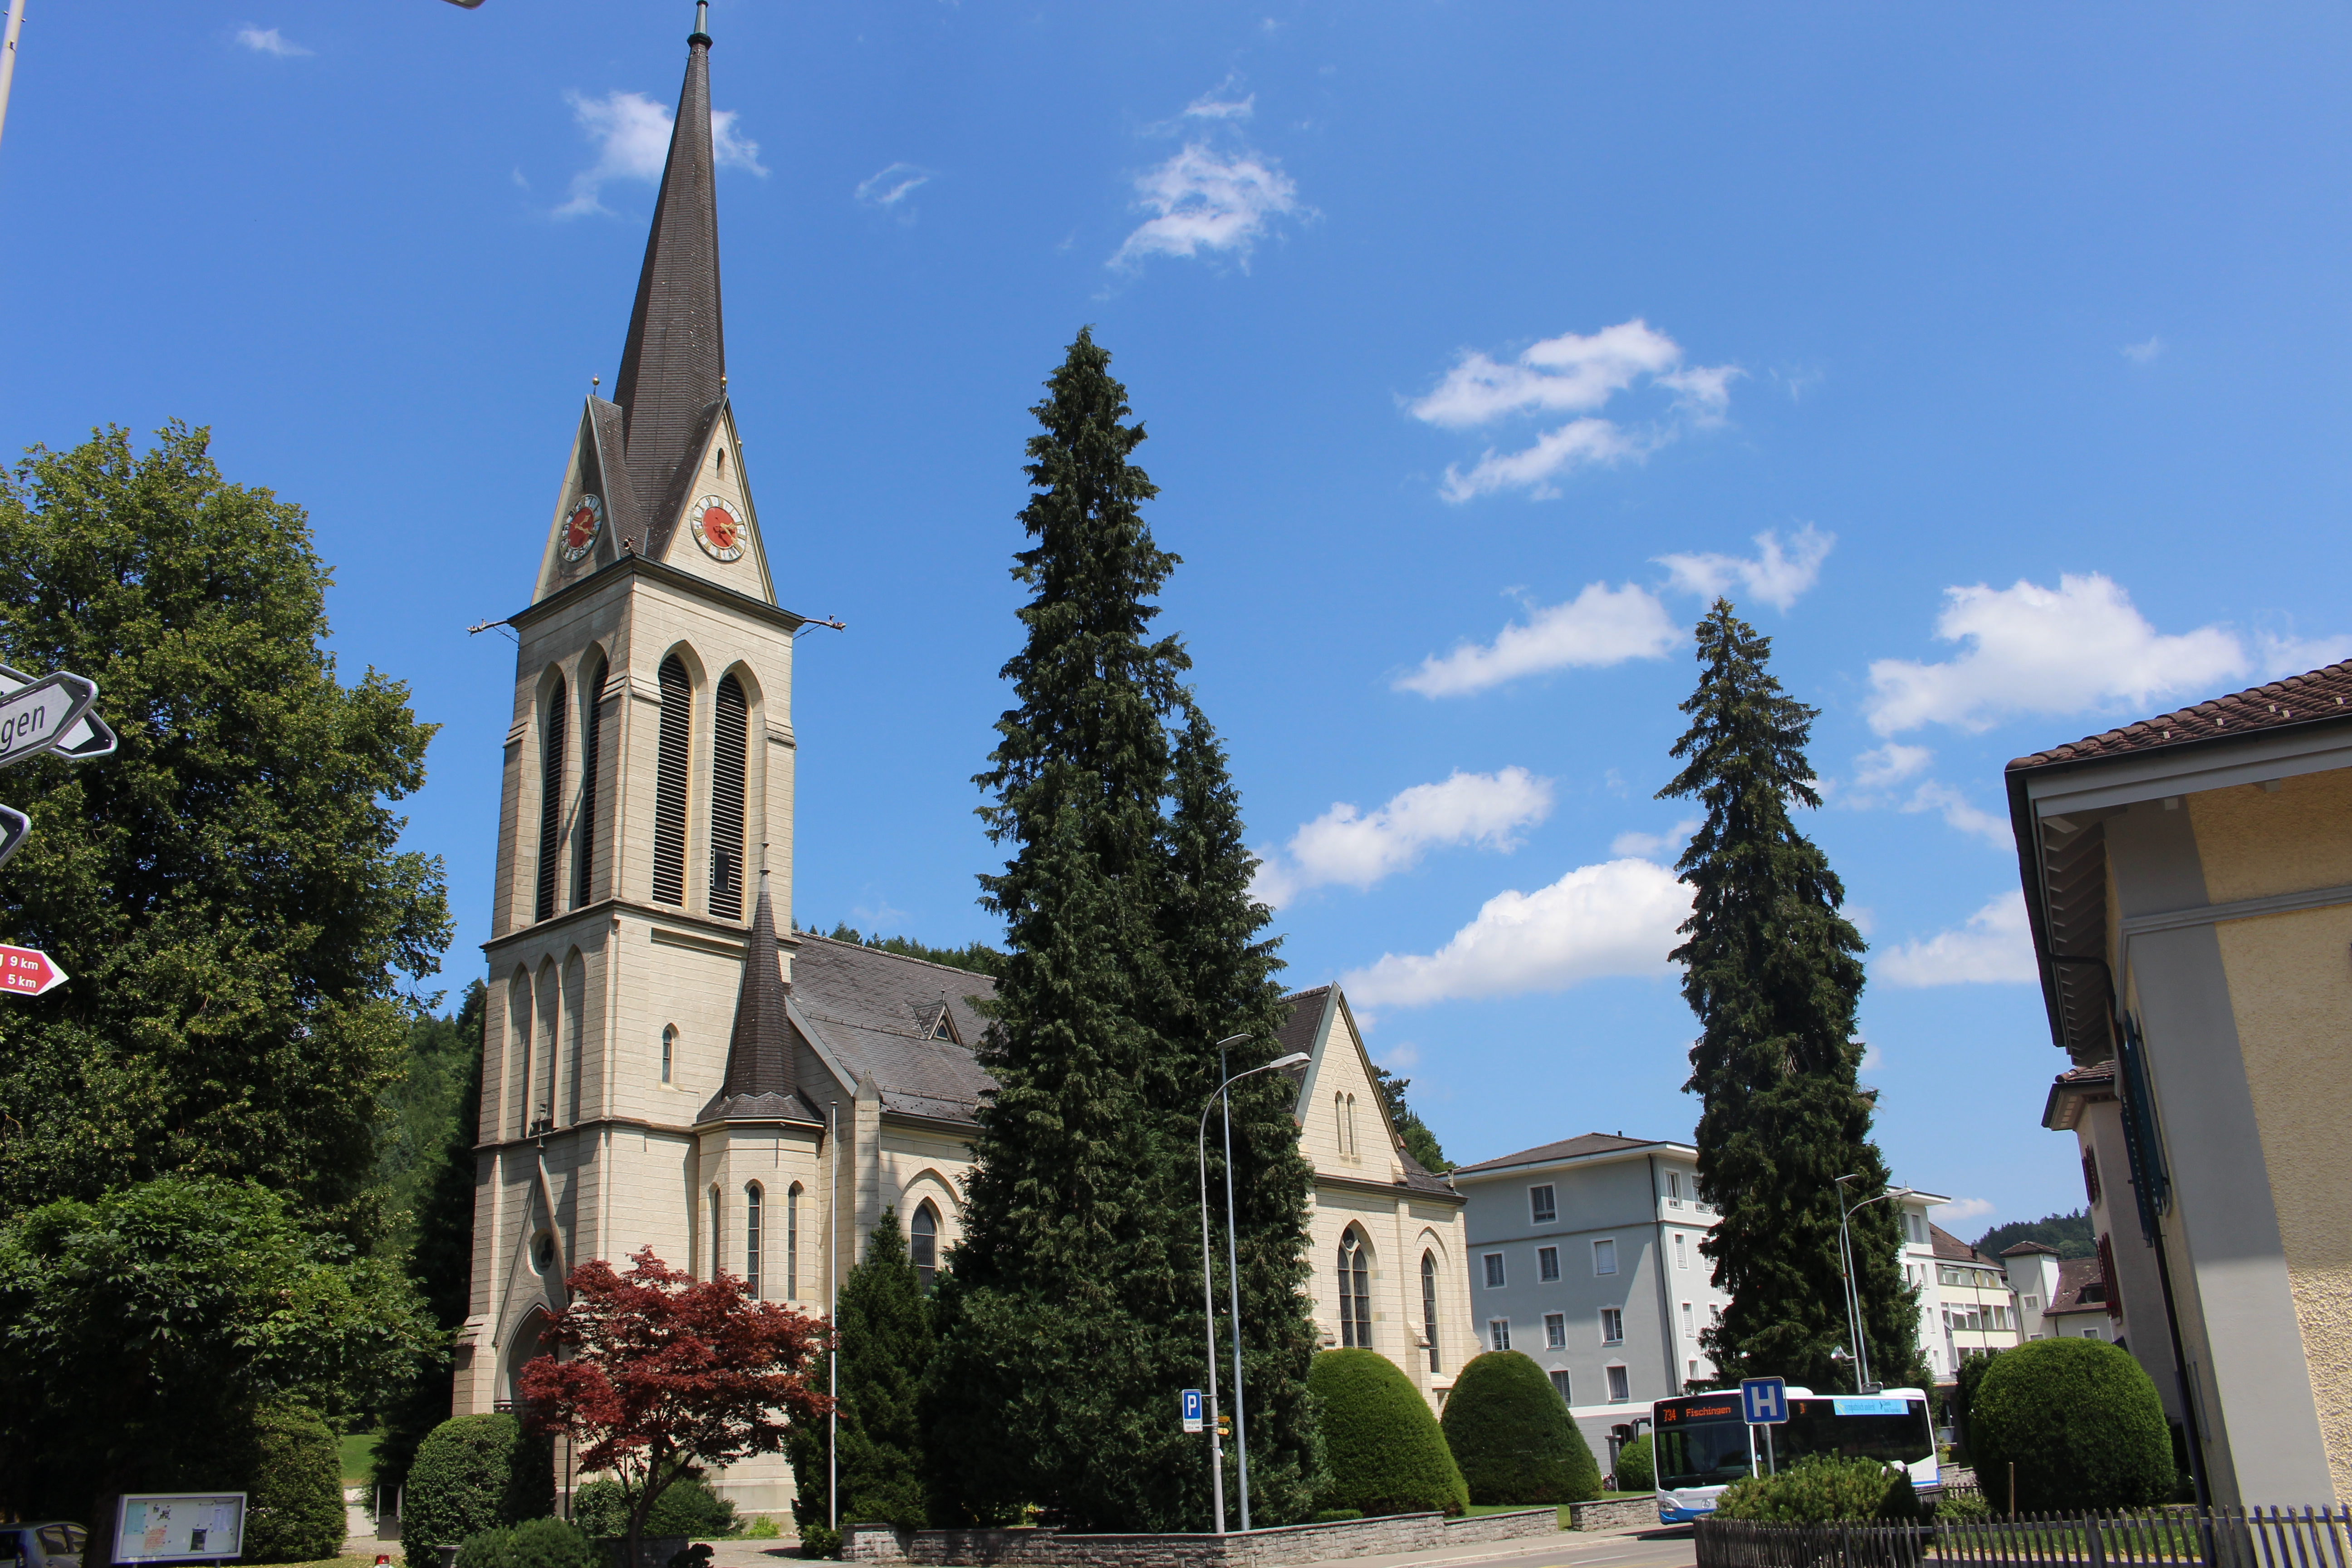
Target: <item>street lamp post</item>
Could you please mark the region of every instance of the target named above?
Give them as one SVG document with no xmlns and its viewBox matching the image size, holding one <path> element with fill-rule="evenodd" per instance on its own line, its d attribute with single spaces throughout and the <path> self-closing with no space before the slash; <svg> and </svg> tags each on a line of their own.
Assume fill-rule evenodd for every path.
<svg viewBox="0 0 2352 1568">
<path fill-rule="evenodd" d="M 1836 1177 L 1832 1184 L 1841 1205 L 1840 1252 L 1841 1272 L 1853 1349 L 1857 1393 L 1871 1393 L 1876 1385 L 1871 1380 L 1860 1310 L 1859 1284 L 1853 1267 L 1849 1222 L 1852 1215 L 1873 1203 L 1911 1195 L 1913 1188 L 1890 1189 L 1849 1205 L 1845 1183 L 1860 1179 L 1857 1173 Z"/>
<path fill-rule="evenodd" d="M 1234 1206 L 1230 1094 L 1220 1090 L 1228 1234 L 1230 1315 L 1233 1342 L 1233 1387 L 1235 1408 L 1234 1429 L 1237 1457 L 1237 1484 L 1241 1528 L 1244 1533 L 1252 1529 L 1246 1432 L 1245 1396 Z M 1251 1037 L 1245 1032 L 1218 1041 L 1221 1079 L 1226 1076 L 1226 1049 Z"/>
<path fill-rule="evenodd" d="M 1234 1082 L 1258 1073 L 1302 1065 L 1310 1058 L 1307 1052 L 1294 1052 L 1226 1079 L 1208 1099 L 1199 1118 L 1197 1140 L 1202 1250 L 1204 1323 L 1208 1364 L 1209 1427 L 1214 1531 L 1219 1536 L 1226 1532 L 1223 1483 L 1223 1448 L 1218 1428 L 1219 1409 L 1213 1310 L 1213 1276 L 1206 1184 L 1205 1120 Z M 1238 1402 L 1238 1289 L 1234 1297 L 1236 1320 L 1236 1391 Z M 1230 1143 L 1228 1129 L 1228 1214 L 1231 1227 L 1230 1175 Z M 1244 1489 L 1244 1508 L 1246 1521 L 1246 1492 Z M 1221 1047 L 1234 1043 L 1230 1037 Z"/>
</svg>

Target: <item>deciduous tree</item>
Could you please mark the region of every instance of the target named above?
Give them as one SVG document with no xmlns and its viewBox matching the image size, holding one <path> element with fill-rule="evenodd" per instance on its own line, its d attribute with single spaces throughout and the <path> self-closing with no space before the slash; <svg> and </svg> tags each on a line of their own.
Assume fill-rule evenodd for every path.
<svg viewBox="0 0 2352 1568">
<path fill-rule="evenodd" d="M 782 1447 L 793 1426 L 820 1423 L 833 1401 L 809 1385 L 808 1370 L 826 1334 L 818 1322 L 785 1306 L 748 1297 L 740 1279 L 722 1273 L 705 1282 L 667 1267 L 647 1247 L 635 1253 L 625 1276 L 599 1259 L 576 1267 L 567 1279 L 571 1304 L 543 1330 L 543 1342 L 561 1353 L 539 1356 L 524 1367 L 520 1387 L 536 1428 L 572 1438 L 581 1472 L 608 1472 L 618 1483 L 628 1504 L 627 1562 L 636 1562 L 646 1515 L 666 1488 L 700 1465 L 725 1465 Z"/>
</svg>

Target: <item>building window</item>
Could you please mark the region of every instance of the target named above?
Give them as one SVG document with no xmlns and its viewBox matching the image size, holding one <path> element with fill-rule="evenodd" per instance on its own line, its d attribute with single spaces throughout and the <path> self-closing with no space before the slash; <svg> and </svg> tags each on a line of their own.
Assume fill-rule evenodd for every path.
<svg viewBox="0 0 2352 1568">
<path fill-rule="evenodd" d="M 1605 1307 L 1601 1310 L 1601 1329 L 1603 1344 L 1622 1343 L 1623 1340 L 1623 1324 L 1622 1309 L 1614 1307 Z"/>
<path fill-rule="evenodd" d="M 2098 1340 L 2102 1338 L 2100 1331 L 2096 1327 L 2087 1327 L 2081 1330 L 2081 1337 L 2093 1340 Z"/>
<path fill-rule="evenodd" d="M 2097 1162 L 2095 1151 L 2085 1148 L 2082 1157 L 2082 1164 L 2084 1184 L 2089 1202 L 2095 1205 L 2100 1205 L 2102 1197 L 2102 1187 Z"/>
<path fill-rule="evenodd" d="M 1437 1268 L 1433 1253 L 1425 1251 L 1421 1263 L 1421 1282 L 1425 1339 L 1427 1342 L 1429 1370 L 1433 1373 L 1441 1371 L 1437 1313 Z"/>
<path fill-rule="evenodd" d="M 1538 1277 L 1541 1281 L 1557 1281 L 1560 1277 L 1557 1247 L 1546 1247 L 1538 1248 Z"/>
<path fill-rule="evenodd" d="M 1490 1348 L 1496 1352 L 1508 1352 L 1511 1348 L 1508 1320 L 1504 1319 L 1490 1320 L 1489 1326 Z"/>
<path fill-rule="evenodd" d="M 1679 1173 L 1668 1172 L 1667 1176 L 1667 1194 L 1670 1206 L 1681 1206 L 1682 1195 L 1682 1179 Z"/>
<path fill-rule="evenodd" d="M 688 782 L 689 771 L 692 692 L 683 662 L 674 654 L 665 658 L 657 670 L 661 701 L 657 728 L 652 897 L 656 902 L 684 905 Z"/>
<path fill-rule="evenodd" d="M 938 1262 L 939 1215 L 931 1202 L 926 1198 L 918 1207 L 910 1225 L 910 1255 L 918 1274 L 921 1290 L 928 1295 L 934 1289 Z"/>
<path fill-rule="evenodd" d="M 1695 1340 L 1696 1333 L 1694 1303 L 1685 1300 L 1681 1305 L 1681 1310 L 1683 1331 L 1685 1338 Z"/>
<path fill-rule="evenodd" d="M 1689 1382 L 1697 1382 L 1699 1375 L 1697 1359 L 1692 1358 L 1686 1363 L 1686 1375 Z"/>
<path fill-rule="evenodd" d="M 1502 1288 L 1506 1283 L 1504 1254 L 1495 1253 L 1484 1256 L 1485 1282 L 1487 1289 Z"/>
<path fill-rule="evenodd" d="M 785 1266 L 785 1297 L 789 1300 L 798 1300 L 797 1263 L 799 1249 L 799 1206 L 803 1189 L 800 1184 L 794 1183 L 789 1188 L 786 1195 Z"/>
<path fill-rule="evenodd" d="M 1925 1223 L 1923 1215 L 1916 1212 L 1907 1212 L 1906 1215 L 1911 1242 L 1916 1245 L 1926 1245 Z"/>
<path fill-rule="evenodd" d="M 1359 1140 L 1356 1115 L 1357 1098 L 1352 1094 L 1348 1094 L 1345 1102 L 1346 1142 L 1348 1156 L 1352 1160 L 1360 1159 L 1360 1147 Z"/>
<path fill-rule="evenodd" d="M 1566 1369 L 1553 1369 L 1549 1373 L 1549 1380 L 1564 1405 L 1572 1405 L 1570 1375 Z"/>
<path fill-rule="evenodd" d="M 1538 1224 L 1550 1224 L 1556 1220 L 1555 1191 L 1552 1185 L 1547 1184 L 1529 1188 L 1531 1220 Z"/>
<path fill-rule="evenodd" d="M 1720 1325 L 1723 1321 L 1723 1308 L 1719 1303 L 1710 1304 L 1710 1322 L 1714 1325 Z"/>
<path fill-rule="evenodd" d="M 1547 1348 L 1550 1350 L 1562 1350 L 1566 1348 L 1565 1315 L 1561 1313 L 1545 1314 L 1544 1321 Z"/>
<path fill-rule="evenodd" d="M 1688 1270 L 1687 1238 L 1685 1233 L 1676 1232 L 1675 1237 L 1675 1266 L 1678 1269 Z"/>
<path fill-rule="evenodd" d="M 2023 1310 L 2028 1312 L 2035 1312 L 2040 1310 L 2041 1305 L 2040 1298 L 2035 1295 L 2027 1295 L 2022 1300 Z"/>
<path fill-rule="evenodd" d="M 542 921 L 556 912 L 557 863 L 561 835 L 567 710 L 567 688 L 560 678 L 543 704 L 541 723 L 542 769 L 541 816 L 534 920 Z"/>
<path fill-rule="evenodd" d="M 745 693 L 738 677 L 730 672 L 719 682 L 715 694 L 709 820 L 711 845 L 709 910 L 712 917 L 733 920 L 742 918 L 749 714 Z"/>
<path fill-rule="evenodd" d="M 1628 1369 L 1622 1365 L 1612 1365 L 1605 1369 L 1609 1400 L 1613 1403 L 1629 1401 L 1630 1397 Z"/>
<path fill-rule="evenodd" d="M 1593 1271 L 1596 1276 L 1616 1275 L 1618 1269 L 1615 1242 L 1613 1238 L 1604 1238 L 1593 1242 Z"/>
<path fill-rule="evenodd" d="M 710 1258 L 710 1279 L 717 1279 L 723 1266 L 722 1227 L 723 1216 L 723 1198 L 719 1188 L 715 1184 L 709 1191 L 709 1226 Z"/>
<path fill-rule="evenodd" d="M 660 1082 L 665 1086 L 673 1084 L 675 1069 L 675 1052 L 677 1032 L 675 1026 L 666 1026 L 661 1036 Z"/>
<path fill-rule="evenodd" d="M 1343 1237 L 1339 1258 L 1339 1285 L 1343 1347 L 1372 1348 L 1372 1316 L 1370 1302 L 1367 1246 L 1360 1230 L 1351 1225 Z"/>
<path fill-rule="evenodd" d="M 747 1292 L 755 1300 L 761 1296 L 761 1189 L 756 1182 L 745 1188 L 747 1204 L 745 1261 L 745 1278 Z"/>
</svg>

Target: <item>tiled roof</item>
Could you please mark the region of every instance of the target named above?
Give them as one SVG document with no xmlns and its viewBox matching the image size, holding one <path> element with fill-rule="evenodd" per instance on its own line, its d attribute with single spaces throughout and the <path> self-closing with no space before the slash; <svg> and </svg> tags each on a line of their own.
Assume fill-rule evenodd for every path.
<svg viewBox="0 0 2352 1568">
<path fill-rule="evenodd" d="M 1595 1132 L 1456 1168 L 1456 1176 L 1529 1163 L 1549 1163 L 1615 1151 L 1664 1146 L 1664 1141 L 1628 1138 L 1623 1135 Z"/>
<path fill-rule="evenodd" d="M 2105 1285 L 2099 1258 L 2062 1259 L 2059 1266 L 2059 1281 L 2044 1315 L 2081 1312 L 2106 1313 Z"/>
<path fill-rule="evenodd" d="M 2114 1063 L 2110 1060 L 2073 1068 L 2056 1076 L 2053 1081 L 2056 1085 L 2069 1088 L 2111 1084 L 2114 1080 Z"/>
<path fill-rule="evenodd" d="M 2042 1243 L 2027 1240 L 2018 1242 L 2003 1249 L 2000 1256 L 2005 1258 L 2044 1254 L 2056 1257 L 2057 1249 Z"/>
<path fill-rule="evenodd" d="M 804 931 L 793 967 L 792 1002 L 823 1036 L 822 1045 L 854 1081 L 870 1074 L 887 1110 L 951 1121 L 971 1121 L 982 1093 L 995 1082 L 974 1060 L 969 1044 L 978 1042 L 987 1026 L 971 1003 L 993 997 L 996 984 L 989 976 Z M 943 1007 L 954 1038 L 933 1037 L 934 1023 Z"/>
<path fill-rule="evenodd" d="M 1996 1263 L 1975 1247 L 1930 1222 L 1928 1228 L 1935 1256 L 1938 1259 L 1998 1268 Z"/>
<path fill-rule="evenodd" d="M 792 1042 L 767 875 L 762 871 L 739 989 L 723 1084 L 699 1115 L 698 1121 L 766 1119 L 786 1115 L 782 1102 L 793 1096 Z"/>
<path fill-rule="evenodd" d="M 2352 720 L 2352 659 L 2164 714 L 2011 761 L 2006 769 L 2015 772 L 2067 763 L 2080 763 L 2308 724 Z"/>
</svg>

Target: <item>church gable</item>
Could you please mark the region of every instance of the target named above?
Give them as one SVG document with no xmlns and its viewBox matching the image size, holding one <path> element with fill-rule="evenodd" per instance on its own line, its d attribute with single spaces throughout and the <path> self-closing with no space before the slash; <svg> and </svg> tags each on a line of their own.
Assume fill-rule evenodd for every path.
<svg viewBox="0 0 2352 1568">
<path fill-rule="evenodd" d="M 622 412 L 617 405 L 592 395 L 584 407 L 550 530 L 533 596 L 534 604 L 618 558 L 624 538 L 638 524 L 625 464 L 621 459 Z"/>
<path fill-rule="evenodd" d="M 649 518 L 638 548 L 645 556 L 772 605 L 777 602 L 748 483 L 743 472 L 742 447 L 729 405 L 724 400 L 713 406 L 697 436 L 692 461 L 682 464 L 658 512 Z"/>
<path fill-rule="evenodd" d="M 1284 1049 L 1310 1051 L 1297 1107 L 1302 1147 L 1318 1176 L 1388 1184 L 1400 1182 L 1416 1190 L 1450 1191 L 1403 1151 L 1390 1121 L 1367 1053 L 1343 994 L 1333 985 L 1316 988 L 1286 999 L 1292 1005 L 1291 1019 L 1279 1037 Z"/>
</svg>

